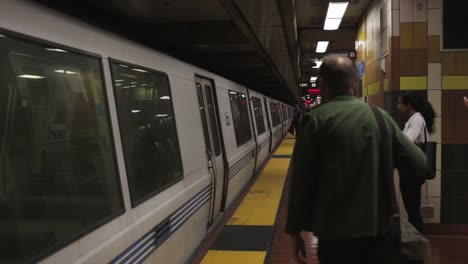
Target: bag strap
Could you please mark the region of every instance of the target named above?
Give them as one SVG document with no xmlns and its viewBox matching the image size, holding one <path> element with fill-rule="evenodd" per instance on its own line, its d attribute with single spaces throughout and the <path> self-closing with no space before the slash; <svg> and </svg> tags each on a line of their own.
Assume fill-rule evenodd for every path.
<svg viewBox="0 0 468 264">
<path fill-rule="evenodd" d="M 392 153 L 390 145 L 390 140 L 387 128 L 381 112 L 376 106 L 370 105 L 379 127 L 380 133 L 380 154 L 381 164 L 383 165 L 384 177 L 384 182 L 386 187 L 387 195 L 387 202 L 391 209 L 393 217 L 399 217 L 399 211 L 395 193 L 393 174 L 394 169 L 393 164 L 393 155 L 388 155 Z"/>
</svg>

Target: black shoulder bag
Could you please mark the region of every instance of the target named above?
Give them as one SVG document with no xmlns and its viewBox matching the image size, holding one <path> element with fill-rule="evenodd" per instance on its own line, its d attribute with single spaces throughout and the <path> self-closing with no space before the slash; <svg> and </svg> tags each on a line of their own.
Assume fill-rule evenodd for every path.
<svg viewBox="0 0 468 264">
<path fill-rule="evenodd" d="M 423 151 L 426 156 L 428 168 L 428 172 L 426 175 L 426 179 L 429 180 L 434 179 L 436 175 L 436 159 L 437 143 L 435 142 L 429 142 L 427 132 L 425 124 L 424 126 L 425 141 L 426 142 L 417 144 L 419 148 Z"/>
<path fill-rule="evenodd" d="M 403 260 L 427 260 L 430 256 L 430 242 L 407 221 L 399 216 L 399 210 L 396 198 L 393 177 L 393 155 L 391 155 L 390 140 L 385 122 L 382 114 L 378 108 L 372 105 L 371 108 L 379 126 L 380 133 L 381 151 L 380 157 L 383 166 L 386 189 L 387 191 L 389 205 L 392 211 L 391 228 L 392 232 L 396 232 L 398 234 L 389 234 L 400 238 L 400 258 Z"/>
</svg>

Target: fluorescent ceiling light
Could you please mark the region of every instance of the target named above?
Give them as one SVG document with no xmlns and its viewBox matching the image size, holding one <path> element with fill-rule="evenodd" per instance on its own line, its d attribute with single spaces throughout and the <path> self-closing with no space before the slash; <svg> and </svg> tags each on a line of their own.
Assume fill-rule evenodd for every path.
<svg viewBox="0 0 468 264">
<path fill-rule="evenodd" d="M 132 113 L 137 113 L 141 112 L 141 110 L 131 110 Z"/>
<path fill-rule="evenodd" d="M 235 92 L 229 91 L 231 92 L 228 93 L 233 94 L 238 94 Z"/>
<path fill-rule="evenodd" d="M 121 82 L 125 80 L 120 79 L 118 80 L 115 80 L 115 82 Z"/>
<path fill-rule="evenodd" d="M 128 68 L 128 66 L 121 64 L 119 64 L 121 67 Z"/>
<path fill-rule="evenodd" d="M 158 98 L 164 100 L 168 100 L 171 98 L 168 96 L 164 96 L 162 97 Z"/>
<path fill-rule="evenodd" d="M 315 68 L 320 68 L 320 67 L 322 63 L 322 61 L 314 61 L 316 62 L 316 66 L 312 67 Z"/>
<path fill-rule="evenodd" d="M 80 74 L 78 72 L 68 71 L 62 70 L 58 69 L 60 70 L 54 70 L 54 72 L 59 73 L 74 74 Z"/>
<path fill-rule="evenodd" d="M 337 30 L 339 27 L 342 19 L 346 11 L 349 2 L 330 2 L 328 8 L 327 14 L 324 25 L 324 30 Z"/>
<path fill-rule="evenodd" d="M 7 37 L 4 35 L 0 34 L 0 38 Z"/>
<path fill-rule="evenodd" d="M 316 53 L 322 53 L 326 52 L 329 42 L 330 41 L 319 41 L 317 42 Z"/>
<path fill-rule="evenodd" d="M 315 82 L 317 79 L 317 77 L 312 76 L 310 79 L 311 82 Z"/>
<path fill-rule="evenodd" d="M 346 10 L 349 3 L 350 2 L 330 2 L 329 4 L 326 18 L 342 18 L 344 15 Z"/>
<path fill-rule="evenodd" d="M 160 114 L 156 115 L 156 117 L 165 117 L 169 115 L 167 114 Z"/>
<path fill-rule="evenodd" d="M 17 77 L 21 78 L 34 79 L 43 79 L 47 77 L 43 76 L 35 75 L 24 74 Z"/>
<path fill-rule="evenodd" d="M 141 69 L 135 68 L 131 69 L 138 72 L 148 73 L 148 71 Z"/>
<path fill-rule="evenodd" d="M 324 30 L 337 30 L 339 27 L 341 22 L 341 18 L 337 19 L 326 19 L 325 22 L 324 26 Z"/>
<path fill-rule="evenodd" d="M 67 53 L 67 51 L 63 50 L 64 49 L 52 48 L 45 48 L 45 50 L 58 52 Z"/>
</svg>

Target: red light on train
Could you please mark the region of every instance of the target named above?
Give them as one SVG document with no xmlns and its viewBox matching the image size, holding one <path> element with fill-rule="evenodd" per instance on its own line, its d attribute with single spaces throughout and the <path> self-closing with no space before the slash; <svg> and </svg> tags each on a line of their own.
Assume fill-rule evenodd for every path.
<svg viewBox="0 0 468 264">
<path fill-rule="evenodd" d="M 305 103 L 309 105 L 310 104 L 313 102 L 310 100 L 305 100 Z"/>
<path fill-rule="evenodd" d="M 316 95 L 320 94 L 320 90 L 319 88 L 316 88 L 312 89 L 308 89 L 308 94 L 312 94 Z"/>
</svg>

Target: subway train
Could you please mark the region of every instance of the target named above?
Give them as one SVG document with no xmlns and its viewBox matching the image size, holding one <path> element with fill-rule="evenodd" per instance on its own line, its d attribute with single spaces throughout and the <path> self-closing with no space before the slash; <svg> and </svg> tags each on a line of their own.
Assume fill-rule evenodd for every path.
<svg viewBox="0 0 468 264">
<path fill-rule="evenodd" d="M 290 106 L 229 80 L 37 4 L 21 0 L 3 0 L 0 11 L 0 263 L 183 263 L 187 261 L 263 166 L 290 127 L 293 110 Z"/>
</svg>

